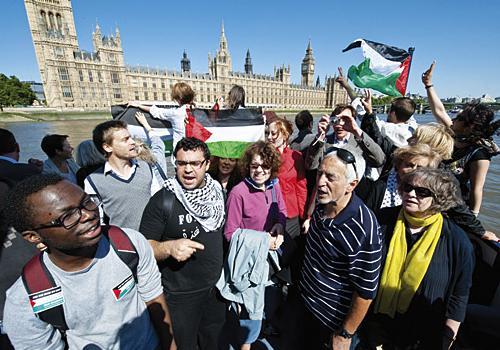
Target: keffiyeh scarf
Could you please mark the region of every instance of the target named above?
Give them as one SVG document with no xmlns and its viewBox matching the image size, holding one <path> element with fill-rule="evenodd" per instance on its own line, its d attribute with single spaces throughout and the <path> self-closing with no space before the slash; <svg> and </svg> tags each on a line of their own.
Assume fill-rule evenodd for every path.
<svg viewBox="0 0 500 350">
<path fill-rule="evenodd" d="M 192 190 L 187 190 L 182 187 L 176 177 L 166 180 L 165 187 L 170 191 L 175 194 L 176 198 L 180 201 L 187 212 L 208 232 L 217 230 L 224 224 L 225 216 L 225 203 L 222 188 L 218 182 L 213 180 L 209 174 L 205 174 L 205 186 Z"/>
</svg>

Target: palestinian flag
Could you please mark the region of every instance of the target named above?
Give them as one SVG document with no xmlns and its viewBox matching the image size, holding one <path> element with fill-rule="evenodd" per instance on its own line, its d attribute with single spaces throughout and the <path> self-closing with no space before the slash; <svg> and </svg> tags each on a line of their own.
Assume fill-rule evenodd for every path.
<svg viewBox="0 0 500 350">
<path fill-rule="evenodd" d="M 195 137 L 207 143 L 212 155 L 224 158 L 240 158 L 247 146 L 252 143 L 264 139 L 264 132 L 265 128 L 264 119 L 260 108 L 230 110 L 220 110 L 216 111 L 208 109 L 201 109 L 195 108 L 188 115 L 188 123 L 185 127 L 185 134 L 189 137 Z M 127 123 L 132 134 L 142 138 L 146 137 L 144 131 L 135 118 L 135 113 L 140 109 L 123 105 L 121 106 L 113 106 L 111 112 L 114 119 L 122 120 Z M 169 122 L 155 119 L 151 117 L 150 113 L 143 112 L 151 126 L 160 136 L 166 145 L 166 150 L 172 152 L 172 141 L 173 137 L 171 124 Z"/>
<path fill-rule="evenodd" d="M 348 73 L 348 77 L 357 87 L 364 88 L 370 88 L 391 96 L 405 96 L 412 55 L 408 52 L 399 48 L 363 39 L 357 39 L 341 52 L 345 52 L 354 48 L 361 47 L 365 60 L 357 66 L 350 66 Z"/>
</svg>

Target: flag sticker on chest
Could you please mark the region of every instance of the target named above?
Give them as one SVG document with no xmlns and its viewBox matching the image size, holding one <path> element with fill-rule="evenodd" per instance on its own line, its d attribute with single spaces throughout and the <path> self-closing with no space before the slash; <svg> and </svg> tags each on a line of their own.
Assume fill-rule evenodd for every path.
<svg viewBox="0 0 500 350">
<path fill-rule="evenodd" d="M 32 308 L 34 313 L 39 313 L 58 306 L 64 304 L 64 296 L 60 285 L 52 288 L 35 293 L 29 295 L 30 304 Z"/>
<path fill-rule="evenodd" d="M 115 287 L 112 290 L 114 296 L 117 301 L 127 294 L 131 291 L 135 284 L 135 282 L 132 274 Z"/>
</svg>

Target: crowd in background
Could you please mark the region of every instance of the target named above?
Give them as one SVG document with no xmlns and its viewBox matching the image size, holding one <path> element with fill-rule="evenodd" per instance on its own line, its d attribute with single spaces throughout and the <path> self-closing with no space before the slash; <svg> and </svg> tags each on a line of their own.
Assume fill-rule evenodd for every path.
<svg viewBox="0 0 500 350">
<path fill-rule="evenodd" d="M 129 102 L 147 139 L 135 139 L 123 121 L 109 120 L 96 126 L 90 139 L 77 145 L 75 161 L 68 135 L 46 135 L 40 143 L 47 160 L 30 159 L 26 164 L 18 162 L 22 143 L 7 129 L 0 129 L 0 187 L 3 249 L 0 261 L 2 272 L 2 346 L 23 349 L 142 349 L 249 349 L 259 343 L 275 349 L 388 349 L 450 349 L 454 344 L 461 324 L 476 309 L 468 307 L 475 260 L 470 236 L 497 241 L 495 232 L 486 231 L 477 217 L 481 209 L 483 189 L 492 157 L 500 153 L 492 138 L 500 126 L 489 106 L 470 103 L 453 119 L 447 114 L 432 82 L 434 64 L 421 76 L 436 123 L 418 124 L 414 117 L 416 103 L 407 97 L 394 98 L 384 121 L 374 112 L 370 90 L 358 97 L 341 73 L 337 80 L 350 95 L 353 104 L 337 105 L 330 115 L 322 115 L 314 131 L 312 113 L 303 110 L 295 116 L 296 136 L 291 122 L 271 111 L 264 112 L 265 138 L 249 145 L 240 159 L 214 157 L 205 142 L 185 135 L 190 110 L 195 108 L 195 92 L 185 82 L 174 85 L 171 98 L 180 106 L 169 109 Z M 174 148 L 171 159 L 165 159 L 165 144 L 148 123 L 148 117 L 171 122 Z M 245 109 L 245 90 L 235 85 L 225 100 L 219 99 L 214 108 Z M 493 315 L 498 323 L 498 311 L 482 310 L 480 316 Z M 175 177 L 166 176 L 170 166 L 175 167 Z"/>
</svg>

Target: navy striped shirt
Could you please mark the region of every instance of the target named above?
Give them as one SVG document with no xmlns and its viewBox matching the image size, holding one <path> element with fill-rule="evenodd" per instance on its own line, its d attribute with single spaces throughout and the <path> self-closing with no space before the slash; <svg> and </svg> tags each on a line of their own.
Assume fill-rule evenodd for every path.
<svg viewBox="0 0 500 350">
<path fill-rule="evenodd" d="M 381 264 L 382 247 L 381 230 L 374 214 L 354 193 L 349 203 L 334 219 L 322 219 L 323 213 L 321 206 L 317 207 L 312 217 L 307 240 L 300 288 L 306 307 L 324 324 L 333 331 L 339 328 L 351 306 L 352 297 L 355 290 L 363 299 L 375 299 Z"/>
</svg>

